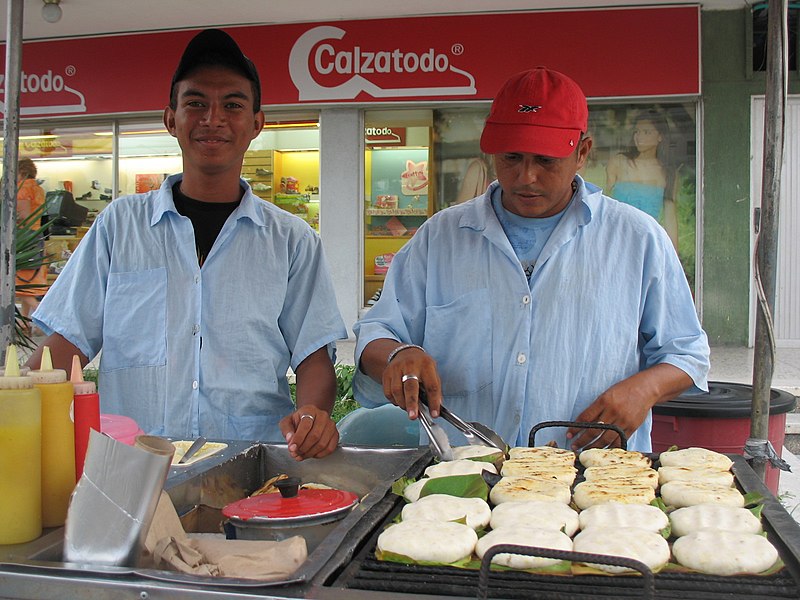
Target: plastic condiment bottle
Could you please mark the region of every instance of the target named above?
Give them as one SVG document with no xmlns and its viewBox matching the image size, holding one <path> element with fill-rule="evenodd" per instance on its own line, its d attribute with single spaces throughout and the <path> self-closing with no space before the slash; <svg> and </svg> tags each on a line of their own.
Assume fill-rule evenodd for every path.
<svg viewBox="0 0 800 600">
<path fill-rule="evenodd" d="M 65 523 L 70 496 L 75 486 L 75 445 L 74 426 L 70 416 L 70 408 L 73 402 L 74 390 L 72 383 L 68 381 L 66 371 L 59 369 L 53 369 L 49 346 L 44 346 L 40 369 L 30 371 L 28 376 L 33 379 L 34 385 L 41 393 L 42 411 L 42 526 L 47 527 L 57 527 Z"/>
<path fill-rule="evenodd" d="M 89 440 L 90 429 L 101 432 L 99 396 L 94 382 L 84 380 L 82 367 L 78 355 L 73 355 L 70 380 L 74 388 L 73 414 L 75 434 L 75 468 L 76 482 L 81 477 Z"/>
<path fill-rule="evenodd" d="M 10 345 L 7 350 L 5 372 L 0 378 L 0 545 L 24 543 L 39 537 L 42 533 L 41 502 L 41 397 L 39 390 L 34 388 L 33 380 L 26 376 L 20 376 L 16 346 Z"/>
</svg>

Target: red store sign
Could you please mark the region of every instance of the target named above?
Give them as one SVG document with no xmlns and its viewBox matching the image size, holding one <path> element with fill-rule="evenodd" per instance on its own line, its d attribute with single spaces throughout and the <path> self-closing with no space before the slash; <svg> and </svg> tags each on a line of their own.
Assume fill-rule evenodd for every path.
<svg viewBox="0 0 800 600">
<path fill-rule="evenodd" d="M 697 95 L 700 91 L 700 8 L 693 6 L 624 9 L 574 10 L 353 21 L 318 24 L 267 25 L 227 28 L 260 70 L 264 106 L 407 101 L 490 100 L 509 75 L 542 64 L 571 75 L 591 98 L 611 97 Z M 22 65 L 21 116 L 88 114 L 92 115 L 162 110 L 167 101 L 171 76 L 183 49 L 196 30 L 24 43 Z M 0 94 L 5 99 L 5 85 L 1 85 Z"/>
</svg>

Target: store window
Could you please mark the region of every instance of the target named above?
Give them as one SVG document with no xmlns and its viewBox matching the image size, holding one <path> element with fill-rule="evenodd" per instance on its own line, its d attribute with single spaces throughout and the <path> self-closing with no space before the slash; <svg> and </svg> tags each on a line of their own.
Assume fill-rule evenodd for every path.
<svg viewBox="0 0 800 600">
<path fill-rule="evenodd" d="M 251 144 L 245 155 L 241 176 L 249 182 L 255 194 L 306 220 L 318 231 L 320 198 L 319 179 L 319 123 L 317 115 L 302 114 L 292 117 L 268 116 L 263 130 Z M 158 188 L 165 177 L 182 170 L 181 152 L 177 141 L 159 123 L 129 123 L 120 126 L 119 145 L 119 177 L 121 194 L 141 193 Z"/>
<path fill-rule="evenodd" d="M 157 190 L 167 176 L 182 171 L 181 151 L 176 139 L 170 135 L 160 121 L 146 122 L 124 123 L 119 126 L 118 148 L 119 156 L 119 189 L 118 196 Z"/>
<path fill-rule="evenodd" d="M 768 25 L 769 18 L 767 2 L 758 2 L 751 7 L 752 16 L 750 25 L 752 42 L 752 63 L 751 67 L 753 72 L 765 72 L 767 65 Z M 800 29 L 800 2 L 794 1 L 788 3 L 786 18 L 787 18 L 787 31 L 788 37 L 786 41 L 787 53 L 787 70 L 792 71 L 798 71 L 798 50 L 800 43 L 800 37 L 797 33 Z"/>
<path fill-rule="evenodd" d="M 581 176 L 604 189 L 607 194 L 636 206 L 649 213 L 661 223 L 673 241 L 690 285 L 694 289 L 695 277 L 697 160 L 696 151 L 696 106 L 693 102 L 590 105 L 589 130 L 593 138 L 593 147 Z M 435 186 L 440 209 L 465 201 L 483 193 L 490 182 L 495 179 L 492 157 L 480 153 L 479 140 L 489 108 L 483 107 L 441 109 L 434 111 Z"/>
<path fill-rule="evenodd" d="M 385 275 L 394 255 L 414 234 L 420 226 L 434 211 L 435 195 L 433 186 L 429 186 L 431 153 L 432 110 L 395 110 L 391 111 L 366 111 L 365 116 L 364 284 L 364 302 L 368 307 L 380 296 Z"/>
<path fill-rule="evenodd" d="M 264 129 L 252 143 L 245 156 L 242 175 L 247 180 L 258 196 L 302 218 L 318 231 L 321 199 L 319 157 L 319 146 L 320 142 L 318 113 L 283 115 L 268 114 Z"/>
<path fill-rule="evenodd" d="M 45 206 L 41 221 L 49 224 L 43 250 L 49 261 L 46 277 L 49 285 L 56 279 L 96 216 L 112 200 L 113 160 L 113 142 L 112 127 L 110 123 L 83 125 L 60 126 L 49 123 L 41 124 L 25 123 L 19 130 L 19 158 L 32 158 L 37 170 L 36 178 L 45 192 Z"/>
<path fill-rule="evenodd" d="M 113 157 L 112 128 L 110 122 L 105 124 L 76 126 L 26 125 L 21 128 L 19 134 L 19 156 L 31 158 L 37 166 L 37 178 L 46 192 L 68 192 L 78 204 L 88 209 L 86 220 L 79 225 L 89 225 L 96 214 L 112 199 Z M 70 227 L 79 226 L 71 222 Z"/>
</svg>

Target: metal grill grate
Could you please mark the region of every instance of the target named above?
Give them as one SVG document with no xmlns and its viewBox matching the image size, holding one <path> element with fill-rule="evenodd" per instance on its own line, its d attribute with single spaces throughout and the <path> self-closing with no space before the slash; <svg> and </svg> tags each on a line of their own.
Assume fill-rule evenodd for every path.
<svg viewBox="0 0 800 600">
<path fill-rule="evenodd" d="M 355 560 L 334 585 L 348 588 L 380 592 L 476 597 L 479 576 L 478 572 L 448 567 L 424 567 L 382 562 L 370 556 L 374 551 L 374 545 L 368 554 Z M 577 600 L 602 597 L 613 598 L 640 598 L 642 594 L 641 578 L 597 575 L 567 576 L 542 575 L 506 571 L 492 573 L 489 578 L 488 598 L 554 600 Z M 743 577 L 721 577 L 681 573 L 665 573 L 656 575 L 655 597 L 660 600 L 762 600 L 768 598 L 800 598 L 800 588 L 789 572 L 785 569 L 771 576 Z"/>
</svg>

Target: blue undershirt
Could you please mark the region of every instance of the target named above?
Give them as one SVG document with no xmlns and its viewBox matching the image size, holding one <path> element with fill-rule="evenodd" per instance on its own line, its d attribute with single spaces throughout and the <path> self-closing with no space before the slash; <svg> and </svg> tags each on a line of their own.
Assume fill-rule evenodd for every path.
<svg viewBox="0 0 800 600">
<path fill-rule="evenodd" d="M 542 218 L 531 218 L 518 215 L 507 210 L 501 203 L 502 189 L 499 185 L 492 195 L 492 206 L 511 245 L 520 262 L 529 282 L 537 259 L 554 229 L 558 224 L 565 212 L 567 207 L 555 215 Z"/>
</svg>

